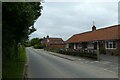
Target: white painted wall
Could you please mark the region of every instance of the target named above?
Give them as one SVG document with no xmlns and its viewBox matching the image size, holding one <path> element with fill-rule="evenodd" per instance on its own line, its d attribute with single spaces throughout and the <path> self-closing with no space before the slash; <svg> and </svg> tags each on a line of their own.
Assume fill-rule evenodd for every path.
<svg viewBox="0 0 120 80">
<path fill-rule="evenodd" d="M 74 49 L 76 49 L 76 44 L 74 42 Z"/>
<path fill-rule="evenodd" d="M 69 48 L 69 44 L 66 44 L 66 48 Z"/>
</svg>

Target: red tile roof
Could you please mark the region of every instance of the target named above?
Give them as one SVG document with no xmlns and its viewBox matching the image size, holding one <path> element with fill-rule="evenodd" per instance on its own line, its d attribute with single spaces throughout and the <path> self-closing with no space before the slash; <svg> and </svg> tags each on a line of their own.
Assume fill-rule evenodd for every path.
<svg viewBox="0 0 120 80">
<path fill-rule="evenodd" d="M 120 25 L 113 25 L 115 26 L 111 26 L 106 28 L 102 28 L 95 31 L 91 31 L 83 33 L 73 35 L 73 36 L 66 41 L 66 43 L 71 43 L 84 42 L 90 41 L 103 40 L 111 40 L 118 39 L 118 30 L 120 30 L 119 26 L 120 28 Z"/>
<path fill-rule="evenodd" d="M 64 41 L 63 42 L 62 38 L 48 38 L 49 40 L 49 44 L 62 44 Z"/>
<path fill-rule="evenodd" d="M 63 44 L 64 42 L 62 38 L 53 38 L 49 37 L 51 38 L 45 38 L 43 39 L 43 43 L 48 44 Z"/>
</svg>

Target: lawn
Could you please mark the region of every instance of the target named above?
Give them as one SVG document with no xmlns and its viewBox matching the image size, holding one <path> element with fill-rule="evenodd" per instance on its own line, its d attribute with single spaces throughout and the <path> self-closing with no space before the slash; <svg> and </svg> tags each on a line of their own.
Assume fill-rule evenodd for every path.
<svg viewBox="0 0 120 80">
<path fill-rule="evenodd" d="M 26 60 L 26 54 L 25 47 L 21 45 L 20 44 L 19 51 L 19 55 L 20 53 L 19 58 L 19 60 L 11 61 L 3 62 L 3 72 L 2 70 L 3 73 L 2 74 L 3 80 L 7 80 L 11 78 L 13 79 L 14 77 L 14 80 L 22 80 L 23 76 L 24 67 Z"/>
</svg>

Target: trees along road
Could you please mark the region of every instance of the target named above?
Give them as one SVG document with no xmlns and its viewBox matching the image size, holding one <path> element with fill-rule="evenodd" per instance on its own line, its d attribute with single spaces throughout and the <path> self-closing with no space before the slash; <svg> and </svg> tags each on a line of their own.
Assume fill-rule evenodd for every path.
<svg viewBox="0 0 120 80">
<path fill-rule="evenodd" d="M 81 64 L 77 63 L 74 61 L 72 61 L 62 58 L 49 54 L 45 51 L 44 50 L 40 50 L 38 51 L 30 47 L 27 47 L 26 49 L 27 55 L 28 71 L 27 70 L 28 74 L 28 78 L 118 78 L 118 75 L 115 73 L 111 73 L 113 72 L 106 71 L 102 68 L 101 68 L 87 64 Z"/>
</svg>

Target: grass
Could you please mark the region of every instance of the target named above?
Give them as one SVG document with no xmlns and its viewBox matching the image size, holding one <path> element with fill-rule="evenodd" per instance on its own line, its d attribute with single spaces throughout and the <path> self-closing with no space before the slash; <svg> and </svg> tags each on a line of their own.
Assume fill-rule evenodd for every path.
<svg viewBox="0 0 120 80">
<path fill-rule="evenodd" d="M 21 45 L 20 44 L 19 51 L 19 60 L 10 61 L 4 62 L 3 63 L 3 72 L 2 70 L 3 73 L 2 74 L 3 80 L 11 80 L 9 79 L 14 80 L 22 80 L 23 76 L 24 64 L 25 66 L 26 58 L 26 54 L 25 47 Z"/>
<path fill-rule="evenodd" d="M 19 49 L 20 57 L 20 61 L 25 62 L 26 60 L 26 55 L 25 46 L 21 46 L 21 44 Z"/>
</svg>

